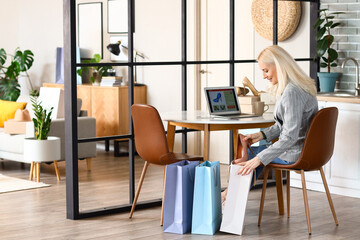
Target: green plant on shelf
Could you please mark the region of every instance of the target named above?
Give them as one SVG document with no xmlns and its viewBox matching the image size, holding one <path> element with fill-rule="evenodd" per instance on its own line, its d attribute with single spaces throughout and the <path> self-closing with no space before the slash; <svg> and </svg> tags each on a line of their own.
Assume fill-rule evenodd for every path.
<svg viewBox="0 0 360 240">
<path fill-rule="evenodd" d="M 94 83 L 96 78 L 100 75 L 100 77 L 107 76 L 107 71 L 110 69 L 112 69 L 112 66 L 91 66 L 87 67 L 82 67 L 76 71 L 80 77 L 84 72 L 86 75 L 90 75 L 90 76 L 89 80 L 93 83 Z M 89 59 L 86 59 L 81 62 L 91 64 L 94 63 L 100 63 L 101 61 L 101 56 L 98 54 L 94 54 L 93 58 Z"/>
<path fill-rule="evenodd" d="M 334 20 L 335 16 L 340 14 L 344 14 L 344 12 L 335 12 L 329 13 L 327 9 L 319 9 L 319 16 L 313 27 L 316 31 L 317 28 L 316 41 L 317 41 L 316 50 L 316 54 L 315 58 L 317 57 L 321 58 L 320 65 L 321 68 L 327 68 L 328 73 L 330 73 L 331 67 L 336 67 L 337 65 L 336 61 L 338 57 L 338 52 L 331 46 L 334 42 L 334 37 L 331 33 L 332 29 L 333 30 L 341 24 L 340 22 L 335 22 Z"/>
</svg>

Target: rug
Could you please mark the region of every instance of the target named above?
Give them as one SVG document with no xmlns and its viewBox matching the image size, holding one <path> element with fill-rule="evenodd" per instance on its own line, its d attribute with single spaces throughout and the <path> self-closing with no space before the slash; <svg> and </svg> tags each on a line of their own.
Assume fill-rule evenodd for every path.
<svg viewBox="0 0 360 240">
<path fill-rule="evenodd" d="M 32 181 L 20 179 L 18 178 L 10 177 L 0 174 L 0 193 L 4 193 L 8 192 L 19 191 L 24 190 L 38 188 L 51 186 L 48 184 L 40 183 Z"/>
</svg>

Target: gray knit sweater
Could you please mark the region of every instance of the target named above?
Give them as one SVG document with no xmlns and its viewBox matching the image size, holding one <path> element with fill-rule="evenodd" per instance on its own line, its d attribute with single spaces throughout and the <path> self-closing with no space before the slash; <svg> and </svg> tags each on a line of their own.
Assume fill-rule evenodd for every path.
<svg viewBox="0 0 360 240">
<path fill-rule="evenodd" d="M 318 110 L 318 103 L 316 98 L 303 90 L 292 83 L 289 83 L 285 88 L 280 98 L 276 103 L 274 110 L 274 114 L 275 124 L 270 127 L 263 130 L 266 136 L 266 141 L 271 141 L 279 137 L 279 140 L 257 155 L 261 162 L 265 165 L 269 164 L 273 159 L 278 158 L 290 162 L 296 162 L 300 156 L 307 131 L 314 116 Z"/>
</svg>

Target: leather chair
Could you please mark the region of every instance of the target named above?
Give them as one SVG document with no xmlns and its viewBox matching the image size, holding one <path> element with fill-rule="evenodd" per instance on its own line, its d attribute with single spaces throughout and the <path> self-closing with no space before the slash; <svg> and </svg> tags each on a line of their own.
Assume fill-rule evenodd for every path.
<svg viewBox="0 0 360 240">
<path fill-rule="evenodd" d="M 338 110 L 335 106 L 329 108 L 325 108 L 317 112 L 311 124 L 307 133 L 302 151 L 298 161 L 291 165 L 273 164 L 272 163 L 267 165 L 264 170 L 264 178 L 259 214 L 258 225 L 260 227 L 264 203 L 268 174 L 271 169 L 282 170 L 287 171 L 287 217 L 290 218 L 290 171 L 294 171 L 301 174 L 302 188 L 307 222 L 309 235 L 311 235 L 310 215 L 305 180 L 305 171 L 315 171 L 319 169 L 328 200 L 336 226 L 338 225 L 338 221 L 336 215 L 334 207 L 322 167 L 329 161 L 333 153 Z"/>
<path fill-rule="evenodd" d="M 165 178 L 166 165 L 169 164 L 184 160 L 195 161 L 203 161 L 203 157 L 190 155 L 186 154 L 169 152 L 166 135 L 162 121 L 158 112 L 155 108 L 149 105 L 135 104 L 131 107 L 131 111 L 134 128 L 135 144 L 136 150 L 139 155 L 145 162 L 136 192 L 129 218 L 132 218 L 133 213 L 138 199 L 144 178 L 149 164 L 162 165 L 164 166 L 164 180 Z M 164 197 L 164 188 L 163 190 L 161 220 L 160 224 L 163 225 Z"/>
</svg>

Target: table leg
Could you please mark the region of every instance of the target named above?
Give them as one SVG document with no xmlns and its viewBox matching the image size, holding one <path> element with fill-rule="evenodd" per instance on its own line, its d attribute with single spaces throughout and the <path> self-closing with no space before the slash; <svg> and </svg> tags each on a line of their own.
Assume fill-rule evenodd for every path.
<svg viewBox="0 0 360 240">
<path fill-rule="evenodd" d="M 210 135 L 210 126 L 209 124 L 205 124 L 204 127 L 204 142 L 203 155 L 204 161 L 209 160 L 209 151 Z"/>
<path fill-rule="evenodd" d="M 234 130 L 232 131 L 233 133 L 233 138 L 234 150 L 233 148 L 234 152 L 234 159 L 237 159 L 238 158 L 237 153 L 237 146 L 238 142 L 237 144 L 238 136 L 238 130 Z M 238 156 L 241 157 L 243 156 Z"/>
<path fill-rule="evenodd" d="M 276 183 L 277 195 L 278 201 L 279 215 L 284 215 L 284 209 L 283 192 L 283 186 L 282 175 L 282 171 L 280 170 L 276 170 L 275 168 L 275 177 Z"/>
<path fill-rule="evenodd" d="M 173 152 L 174 146 L 175 129 L 176 127 L 169 122 L 168 124 L 167 131 L 167 137 L 168 147 L 170 152 Z"/>
</svg>

